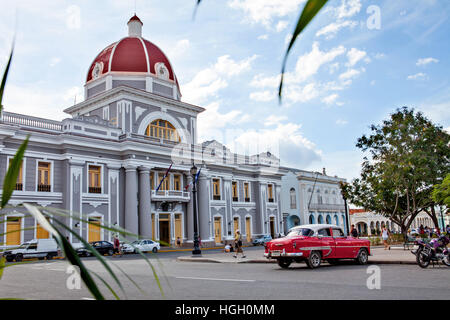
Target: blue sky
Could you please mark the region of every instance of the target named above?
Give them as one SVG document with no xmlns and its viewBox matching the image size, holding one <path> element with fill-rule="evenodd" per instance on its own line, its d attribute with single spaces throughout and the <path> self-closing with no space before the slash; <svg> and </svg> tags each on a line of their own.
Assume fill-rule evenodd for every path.
<svg viewBox="0 0 450 320">
<path fill-rule="evenodd" d="M 170 59 L 180 83 L 183 101 L 199 105 L 208 109 L 199 118 L 200 140 L 216 138 L 235 151 L 268 149 L 281 157 L 282 165 L 321 171 L 324 166 L 328 174 L 341 176 L 350 179 L 358 175 L 362 154 L 355 146 L 357 138 L 367 132 L 370 125 L 379 123 L 398 107 L 406 105 L 422 111 L 435 122 L 446 128 L 450 128 L 449 37 L 449 22 L 450 2 L 434 0 L 383 1 L 379 0 L 330 0 L 297 41 L 288 61 L 282 106 L 277 102 L 277 89 L 282 57 L 299 12 L 306 0 L 203 0 L 193 21 L 194 0 L 147 1 L 136 0 L 137 14 L 143 22 L 143 36 L 158 45 Z M 134 14 L 134 0 L 80 1 L 21 0 L 13 1 L 1 0 L 0 20 L 0 62 L 4 67 L 16 27 L 16 49 L 4 100 L 5 110 L 60 120 L 66 117 L 62 110 L 83 98 L 83 85 L 89 65 L 102 48 L 127 35 L 126 21 Z"/>
</svg>

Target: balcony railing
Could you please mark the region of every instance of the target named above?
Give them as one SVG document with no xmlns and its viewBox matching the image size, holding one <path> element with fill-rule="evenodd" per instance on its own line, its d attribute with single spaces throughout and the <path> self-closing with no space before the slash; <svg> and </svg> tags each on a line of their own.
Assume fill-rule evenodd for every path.
<svg viewBox="0 0 450 320">
<path fill-rule="evenodd" d="M 238 202 L 238 197 L 233 197 L 233 201 L 236 202 Z"/>
<path fill-rule="evenodd" d="M 274 199 L 273 198 L 269 198 L 268 201 L 269 202 L 273 203 L 274 201 Z"/>
<path fill-rule="evenodd" d="M 51 192 L 51 185 L 38 184 L 37 187 L 37 191 L 40 192 Z"/>
<path fill-rule="evenodd" d="M 245 198 L 245 202 L 250 202 L 250 198 Z"/>
<path fill-rule="evenodd" d="M 16 183 L 14 191 L 15 190 L 22 191 L 23 189 L 23 184 L 21 183 Z"/>
<path fill-rule="evenodd" d="M 102 191 L 101 187 L 89 187 L 89 188 L 88 192 L 90 193 L 94 193 L 98 194 L 102 193 Z"/>
<path fill-rule="evenodd" d="M 31 116 L 20 114 L 8 112 L 2 112 L 0 120 L 1 122 L 6 123 L 18 125 L 26 127 L 29 127 L 62 132 L 62 123 L 57 121 L 46 119 Z"/>
<path fill-rule="evenodd" d="M 151 191 L 151 196 L 152 200 L 165 200 L 172 199 L 189 201 L 190 199 L 190 192 L 181 191 L 177 190 L 158 190 L 157 193 L 155 189 Z"/>
<path fill-rule="evenodd" d="M 344 208 L 345 208 L 343 204 L 315 204 L 311 203 L 309 207 L 309 210 L 313 210 L 332 211 L 337 211 L 344 210 Z"/>
<path fill-rule="evenodd" d="M 220 195 L 213 195 L 213 200 L 221 200 L 221 199 Z"/>
</svg>

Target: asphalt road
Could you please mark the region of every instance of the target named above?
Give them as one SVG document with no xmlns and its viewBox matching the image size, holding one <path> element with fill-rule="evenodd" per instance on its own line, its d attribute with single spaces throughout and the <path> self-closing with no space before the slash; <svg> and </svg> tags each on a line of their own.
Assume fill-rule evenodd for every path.
<svg viewBox="0 0 450 320">
<path fill-rule="evenodd" d="M 336 266 L 325 265 L 315 270 L 308 269 L 305 264 L 293 264 L 288 270 L 282 269 L 275 264 L 245 264 L 182 262 L 176 261 L 176 257 L 191 253 L 169 252 L 150 256 L 150 261 L 158 276 L 165 298 L 182 300 L 187 299 L 235 299 L 250 300 L 267 299 L 271 300 L 282 299 L 446 299 L 450 296 L 450 267 L 440 267 L 424 269 L 413 265 L 380 265 L 380 289 L 367 289 L 367 279 L 374 274 L 368 272 L 368 266 L 360 266 L 347 263 Z M 0 282 L 0 298 L 49 299 L 92 299 L 91 295 L 82 283 L 80 289 L 76 289 L 76 284 L 66 261 L 43 261 L 7 267 Z M 163 297 L 148 262 L 134 254 L 121 257 L 107 258 L 120 280 L 125 293 L 122 292 L 98 261 L 92 258 L 82 259 L 87 267 L 108 281 L 122 298 L 137 299 L 162 299 Z M 101 290 L 107 298 L 114 298 L 107 288 L 96 279 Z M 123 274 L 121 269 L 139 285 L 141 291 Z"/>
</svg>

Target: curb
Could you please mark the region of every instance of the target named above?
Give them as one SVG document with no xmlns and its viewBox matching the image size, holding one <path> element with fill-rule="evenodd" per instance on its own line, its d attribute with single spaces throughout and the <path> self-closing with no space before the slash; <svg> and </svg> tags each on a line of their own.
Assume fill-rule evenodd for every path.
<svg viewBox="0 0 450 320">
<path fill-rule="evenodd" d="M 264 260 L 260 259 L 253 259 L 237 261 L 236 262 L 232 261 L 221 261 L 216 259 L 202 258 L 195 258 L 179 257 L 178 256 L 177 261 L 186 262 L 198 262 L 221 263 L 256 263 L 263 264 L 272 263 L 276 263 L 278 262 L 274 259 L 271 260 L 267 259 Z M 368 264 L 376 265 L 379 264 L 385 264 L 416 265 L 416 261 L 392 261 L 386 260 L 374 261 L 370 261 L 369 259 Z"/>
</svg>

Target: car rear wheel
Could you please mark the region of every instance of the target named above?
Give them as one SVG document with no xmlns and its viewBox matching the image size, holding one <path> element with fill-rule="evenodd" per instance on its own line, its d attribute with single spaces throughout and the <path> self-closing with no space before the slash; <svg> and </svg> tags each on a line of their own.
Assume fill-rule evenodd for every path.
<svg viewBox="0 0 450 320">
<path fill-rule="evenodd" d="M 289 268 L 289 267 L 292 262 L 291 260 L 287 259 L 278 259 L 277 262 L 280 267 L 285 269 Z"/>
<path fill-rule="evenodd" d="M 360 249 L 360 250 L 356 259 L 356 262 L 361 265 L 363 265 L 367 264 L 368 260 L 368 253 L 366 249 L 364 248 Z"/>
<path fill-rule="evenodd" d="M 53 259 L 53 255 L 50 253 L 48 253 L 46 257 L 47 260 L 52 260 Z"/>
<path fill-rule="evenodd" d="M 154 247 L 152 250 L 153 253 L 157 253 L 158 251 L 157 247 Z"/>
<path fill-rule="evenodd" d="M 321 262 L 321 254 L 317 251 L 312 251 L 306 261 L 308 267 L 312 269 L 317 268 L 320 266 Z"/>
</svg>

